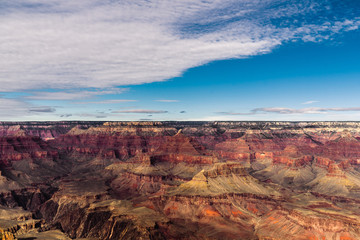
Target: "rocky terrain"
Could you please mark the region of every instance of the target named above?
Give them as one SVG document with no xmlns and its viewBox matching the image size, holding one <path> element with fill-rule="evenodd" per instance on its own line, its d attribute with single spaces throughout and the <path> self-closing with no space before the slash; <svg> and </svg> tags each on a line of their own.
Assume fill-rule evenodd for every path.
<svg viewBox="0 0 360 240">
<path fill-rule="evenodd" d="M 327 240 L 360 240 L 360 123 L 356 122 L 19 122 L 2 122 L 0 126 L 0 239 L 223 239 L 245 239 L 278 240 L 288 239 Z"/>
</svg>

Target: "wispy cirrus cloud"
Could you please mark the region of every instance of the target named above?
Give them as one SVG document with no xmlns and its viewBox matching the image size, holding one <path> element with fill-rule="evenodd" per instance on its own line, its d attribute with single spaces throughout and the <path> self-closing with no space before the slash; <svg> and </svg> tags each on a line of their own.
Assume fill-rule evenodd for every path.
<svg viewBox="0 0 360 240">
<path fill-rule="evenodd" d="M 118 1 L 82 0 L 72 1 L 50 0 L 2 0 L 0 5 L 0 83 L 4 92 L 25 91 L 31 89 L 107 88 L 116 86 L 147 83 L 164 80 L 178 76 L 188 69 L 216 60 L 247 57 L 268 52 L 289 40 L 320 41 L 342 32 L 356 30 L 360 26 L 359 11 L 355 1 L 347 1 L 338 6 L 339 1 L 331 0 L 322 1 L 314 0 L 212 0 L 208 1 L 198 0 L 124 0 Z M 60 100 L 82 98 L 71 91 L 51 95 L 37 94 L 35 98 Z M 93 94 L 84 92 L 83 97 Z"/>
<path fill-rule="evenodd" d="M 304 108 L 300 109 L 288 108 L 274 107 L 272 108 L 256 108 L 247 113 L 226 112 L 218 112 L 218 114 L 227 115 L 242 115 L 246 116 L 247 115 L 264 114 L 268 113 L 281 114 L 325 114 L 329 112 L 354 112 L 360 111 L 360 107 L 339 108 L 319 108 L 315 107 L 311 108 Z"/>
<path fill-rule="evenodd" d="M 73 116 L 72 114 L 63 114 L 58 117 L 64 118 L 67 118 Z"/>
<path fill-rule="evenodd" d="M 311 100 L 309 101 L 304 102 L 301 104 L 306 105 L 308 105 L 316 103 L 318 103 L 320 102 L 315 100 Z"/>
<path fill-rule="evenodd" d="M 74 90 L 61 91 L 47 91 L 35 92 L 31 92 L 32 95 L 25 97 L 25 99 L 36 100 L 67 100 L 88 99 L 93 98 L 93 97 L 102 95 L 119 94 L 120 94 L 127 91 L 129 89 L 125 88 L 107 88 L 103 89 L 82 90 L 72 89 Z"/>
<path fill-rule="evenodd" d="M 72 103 L 79 104 L 113 104 L 124 103 L 133 102 L 137 102 L 137 100 L 121 99 L 113 99 L 109 100 L 95 101 L 74 102 Z"/>
<path fill-rule="evenodd" d="M 1 119 L 11 119 L 9 120 L 16 119 L 24 120 L 24 117 L 48 114 L 54 113 L 57 109 L 55 107 L 47 106 L 37 106 L 33 104 L 23 101 L 24 100 L 5 98 L 0 98 L 0 115 Z"/>
<path fill-rule="evenodd" d="M 126 110 L 112 111 L 112 113 L 128 113 L 145 114 L 161 114 L 168 113 L 168 111 L 160 110 L 156 110 L 140 109 L 134 109 L 130 110 Z"/>
<path fill-rule="evenodd" d="M 13 117 L 23 116 L 27 114 L 29 109 L 32 105 L 29 104 L 19 100 L 15 99 L 0 98 L 0 115 L 2 118 Z"/>
<path fill-rule="evenodd" d="M 49 113 L 55 112 L 56 110 L 56 109 L 52 107 L 48 107 L 44 106 L 46 107 L 38 106 L 40 107 L 32 107 L 28 110 L 31 112 Z"/>
<path fill-rule="evenodd" d="M 74 116 L 82 118 L 98 118 L 96 119 L 106 118 L 109 116 L 105 114 L 88 113 L 79 113 L 81 114 L 72 115 Z"/>
</svg>

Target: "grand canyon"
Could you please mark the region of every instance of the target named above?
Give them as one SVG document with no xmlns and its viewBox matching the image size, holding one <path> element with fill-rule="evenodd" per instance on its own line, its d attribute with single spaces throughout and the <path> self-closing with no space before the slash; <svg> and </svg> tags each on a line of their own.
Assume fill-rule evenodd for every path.
<svg viewBox="0 0 360 240">
<path fill-rule="evenodd" d="M 250 239 L 273 240 L 294 239 L 305 240 L 360 240 L 360 122 L 71 122 L 0 122 L 0 239 L 223 239 Z"/>
</svg>

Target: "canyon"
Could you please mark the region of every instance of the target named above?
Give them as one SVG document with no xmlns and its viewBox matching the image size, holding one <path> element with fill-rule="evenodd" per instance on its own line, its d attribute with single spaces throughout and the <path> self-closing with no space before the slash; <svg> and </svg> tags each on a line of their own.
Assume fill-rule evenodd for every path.
<svg viewBox="0 0 360 240">
<path fill-rule="evenodd" d="M 279 240 L 288 239 L 311 240 L 360 240 L 360 122 L 105 122 L 69 122 L 0 122 L 0 239 L 107 239 L 242 239 Z"/>
</svg>

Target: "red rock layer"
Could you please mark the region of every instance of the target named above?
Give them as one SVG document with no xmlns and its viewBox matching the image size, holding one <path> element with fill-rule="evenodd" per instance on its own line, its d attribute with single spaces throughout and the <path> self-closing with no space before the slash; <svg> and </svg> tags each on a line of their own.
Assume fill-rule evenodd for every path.
<svg viewBox="0 0 360 240">
<path fill-rule="evenodd" d="M 245 160 L 250 160 L 250 155 L 251 157 L 249 146 L 244 139 L 230 139 L 215 145 L 215 150 L 220 159 L 230 160 L 241 161 Z"/>
<path fill-rule="evenodd" d="M 38 137 L 28 137 L 4 137 L 0 138 L 0 165 L 7 166 L 11 166 L 12 162 L 21 160 L 25 159 L 30 160 L 32 159 L 53 160 L 58 158 L 58 151 L 52 148 L 44 142 Z"/>
</svg>

